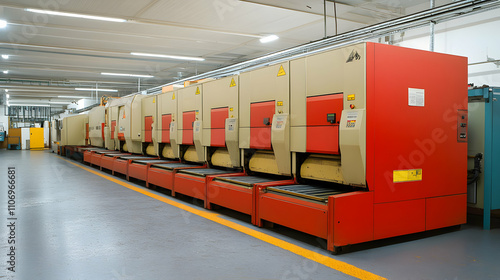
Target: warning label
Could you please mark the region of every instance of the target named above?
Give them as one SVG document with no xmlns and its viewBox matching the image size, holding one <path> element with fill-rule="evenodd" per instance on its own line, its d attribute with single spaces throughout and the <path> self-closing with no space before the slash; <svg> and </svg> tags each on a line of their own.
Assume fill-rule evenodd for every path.
<svg viewBox="0 0 500 280">
<path fill-rule="evenodd" d="M 423 107 L 425 104 L 425 93 L 424 89 L 409 88 L 408 91 L 408 105 L 410 106 L 414 106 Z"/>
<path fill-rule="evenodd" d="M 286 75 L 286 73 L 282 65 L 281 65 L 278 72 L 277 76 L 280 77 L 278 76 L 282 76 Z"/>
<path fill-rule="evenodd" d="M 422 169 L 411 169 L 409 170 L 394 170 L 393 173 L 393 182 L 396 183 L 402 182 L 421 181 L 422 179 Z"/>
<path fill-rule="evenodd" d="M 200 90 L 198 86 L 195 93 L 197 95 L 199 95 L 200 94 Z"/>
<path fill-rule="evenodd" d="M 354 111 L 355 112 L 348 112 L 346 116 L 347 122 L 346 128 L 354 128 L 356 126 L 356 122 L 358 117 L 358 112 Z"/>
</svg>

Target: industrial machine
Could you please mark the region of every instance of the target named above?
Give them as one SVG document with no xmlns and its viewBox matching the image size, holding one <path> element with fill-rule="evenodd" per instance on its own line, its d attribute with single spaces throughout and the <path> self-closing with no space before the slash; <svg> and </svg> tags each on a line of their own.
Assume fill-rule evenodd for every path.
<svg viewBox="0 0 500 280">
<path fill-rule="evenodd" d="M 183 169 L 190 169 L 204 167 L 205 155 L 205 148 L 202 144 L 202 106 L 203 86 L 199 83 L 194 85 L 171 92 L 164 93 L 159 96 L 160 105 L 159 113 L 162 119 L 160 124 L 162 133 L 159 146 L 162 150 L 162 156 L 168 158 L 179 158 L 182 162 L 170 163 L 160 163 L 152 165 L 148 172 L 148 185 L 152 184 L 164 188 L 171 190 L 175 197 L 174 182 L 174 177 L 178 170 Z M 171 141 L 167 144 L 165 131 L 167 123 L 170 123 L 170 129 L 168 135 Z M 173 110 L 174 103 L 177 105 L 177 109 Z"/>
<path fill-rule="evenodd" d="M 89 135 L 90 145 L 96 147 L 104 147 L 105 141 L 105 135 L 104 131 L 105 123 L 105 107 L 99 106 L 91 109 L 88 114 L 89 118 Z"/>
<path fill-rule="evenodd" d="M 278 223 L 328 240 L 328 249 L 334 251 L 341 246 L 466 223 L 466 194 L 465 177 L 467 140 L 467 109 L 464 103 L 466 96 L 467 58 L 370 43 L 364 43 L 291 61 L 291 132 L 294 170 L 299 185 L 275 187 L 260 190 L 258 202 L 258 225 L 263 220 Z M 299 214 L 300 219 L 292 219 L 293 213 Z M 318 138 L 327 135 L 328 142 Z"/>
<path fill-rule="evenodd" d="M 150 184 L 171 190 L 174 196 L 178 193 L 205 200 L 205 206 L 219 205 L 250 215 L 253 225 L 262 226 L 268 222 L 281 225 L 327 240 L 327 249 L 336 253 L 347 245 L 458 225 L 466 223 L 467 199 L 467 144 L 469 133 L 476 133 L 475 127 L 484 127 L 484 138 L 476 136 L 468 155 L 484 154 L 485 171 L 481 178 L 471 160 L 478 196 L 483 182 L 485 196 L 484 209 L 496 209 L 499 194 L 490 183 L 495 165 L 491 162 L 497 152 L 489 139 L 495 139 L 494 130 L 487 132 L 495 123 L 496 89 L 469 93 L 469 105 L 477 102 L 485 113 L 474 115 L 482 124 L 469 128 L 468 118 L 473 118 L 467 107 L 467 58 L 373 43 L 361 43 L 333 50 L 325 51 L 213 81 L 194 84 L 188 87 L 154 96 L 135 95 L 108 107 L 117 109 L 115 138 L 120 140 L 119 150 L 158 156 L 168 162 L 150 163 L 151 157 L 125 154 L 102 154 L 101 167 L 143 180 Z"/>
<path fill-rule="evenodd" d="M 215 176 L 245 175 L 241 172 L 240 152 L 238 143 L 238 116 L 239 112 L 238 107 L 239 98 L 238 81 L 239 76 L 233 76 L 203 83 L 203 94 L 200 93 L 202 101 L 202 111 L 198 114 L 203 117 L 194 122 L 193 141 L 201 141 L 203 155 L 198 155 L 198 158 L 206 158 L 207 168 L 201 168 L 179 169 L 175 175 L 174 184 L 174 191 L 204 201 L 206 207 L 209 200 L 207 189 L 207 183 Z M 213 201 L 217 201 L 219 192 L 212 192 L 212 197 Z M 186 127 L 186 117 L 184 120 L 184 127 Z M 201 134 L 197 136 L 198 129 Z M 197 138 L 201 136 L 201 140 Z"/>
<path fill-rule="evenodd" d="M 469 124 L 468 129 L 468 196 L 467 201 L 469 207 L 482 210 L 483 214 L 483 229 L 490 229 L 491 211 L 500 209 L 500 175 L 498 171 L 500 168 L 500 132 L 498 128 L 500 127 L 500 102 L 497 97 L 500 96 L 500 88 L 490 87 L 481 87 L 468 90 L 468 120 Z"/>
<path fill-rule="evenodd" d="M 290 104 L 289 77 L 289 63 L 287 62 L 240 74 L 239 79 L 239 122 L 235 123 L 239 128 L 239 147 L 241 151 L 241 165 L 245 171 L 245 175 L 217 176 L 208 181 L 208 208 L 211 204 L 215 204 L 251 215 L 253 224 L 257 224 L 256 191 L 259 186 L 265 186 L 287 184 L 295 184 L 292 177 L 289 129 L 289 108 Z"/>
<path fill-rule="evenodd" d="M 138 94 L 133 96 L 129 99 L 127 101 L 123 107 L 122 105 L 119 109 L 118 121 L 117 125 L 119 130 L 118 133 L 118 138 L 121 143 L 120 146 L 120 150 L 127 152 L 133 153 L 140 154 L 142 153 L 141 122 L 141 112 L 142 104 L 141 100 L 146 96 Z"/>
<path fill-rule="evenodd" d="M 61 136 L 61 146 L 84 146 L 88 144 L 89 134 L 88 120 L 89 120 L 88 114 L 78 114 L 80 115 L 69 116 L 62 119 Z"/>
<path fill-rule="evenodd" d="M 124 108 L 125 104 L 130 101 L 134 97 L 130 96 L 128 97 L 124 97 L 117 99 L 111 99 L 107 102 L 105 112 L 105 118 L 106 122 L 105 129 L 105 147 L 109 150 L 120 150 L 121 148 L 120 144 L 124 144 L 125 142 L 124 134 L 121 131 L 120 133 L 118 124 L 119 120 L 119 113 L 121 108 Z M 106 137 L 108 132 L 110 137 Z"/>
<path fill-rule="evenodd" d="M 158 95 L 151 95 L 153 96 L 148 96 L 142 99 L 141 108 L 142 106 L 141 115 L 141 122 L 142 150 L 142 154 L 146 155 L 157 156 L 159 155 L 158 150 L 157 127 L 158 117 L 157 119 L 158 111 Z"/>
<path fill-rule="evenodd" d="M 154 164 L 160 164 L 176 162 L 178 161 L 164 160 L 158 157 L 158 151 L 157 130 L 154 126 L 158 119 L 158 102 L 157 104 L 158 95 L 153 95 L 142 98 L 141 103 L 141 117 L 142 153 L 146 157 L 141 157 L 137 156 L 128 162 L 127 179 L 133 178 L 145 181 L 147 186 L 149 187 L 147 180 L 149 168 Z"/>
</svg>

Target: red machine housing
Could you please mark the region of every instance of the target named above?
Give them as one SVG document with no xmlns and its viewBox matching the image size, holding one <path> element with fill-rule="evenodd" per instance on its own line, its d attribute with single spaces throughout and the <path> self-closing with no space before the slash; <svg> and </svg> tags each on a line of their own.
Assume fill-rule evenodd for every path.
<svg viewBox="0 0 500 280">
<path fill-rule="evenodd" d="M 366 191 L 359 191 L 330 196 L 327 203 L 320 203 L 260 190 L 257 200 L 257 225 L 262 225 L 263 219 L 326 239 L 328 250 L 335 251 L 336 247 L 462 224 L 466 222 L 466 167 L 467 143 L 457 141 L 457 119 L 459 110 L 467 110 L 467 58 L 379 44 L 366 43 Z M 308 99 L 308 125 L 313 125 L 307 131 L 308 152 L 338 154 L 338 126 L 319 125 L 325 115 L 325 110 L 335 110 L 339 103 L 327 96 Z M 394 180 L 394 170 L 421 170 L 422 180 L 399 182 Z M 409 88 L 425 89 L 425 106 L 408 106 Z"/>
</svg>

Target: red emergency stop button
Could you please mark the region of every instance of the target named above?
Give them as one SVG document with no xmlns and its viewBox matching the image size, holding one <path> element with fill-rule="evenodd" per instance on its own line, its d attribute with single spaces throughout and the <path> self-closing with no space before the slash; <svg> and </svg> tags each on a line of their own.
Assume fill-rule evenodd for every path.
<svg viewBox="0 0 500 280">
<path fill-rule="evenodd" d="M 355 105 L 354 104 L 350 104 L 350 108 L 353 109 L 355 108 Z"/>
</svg>

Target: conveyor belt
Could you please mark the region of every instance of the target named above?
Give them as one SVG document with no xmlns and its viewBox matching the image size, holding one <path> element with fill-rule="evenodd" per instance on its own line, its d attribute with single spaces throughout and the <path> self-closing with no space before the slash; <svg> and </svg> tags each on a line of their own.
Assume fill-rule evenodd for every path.
<svg viewBox="0 0 500 280">
<path fill-rule="evenodd" d="M 139 160 L 134 160 L 131 162 L 135 163 L 144 164 L 146 165 L 152 163 L 164 163 L 169 162 L 169 160 L 157 159 L 141 159 Z"/>
<path fill-rule="evenodd" d="M 164 163 L 162 164 L 153 164 L 152 166 L 160 168 L 172 170 L 176 168 L 181 168 L 196 167 L 201 165 L 188 164 L 184 163 Z"/>
<path fill-rule="evenodd" d="M 246 186 L 251 187 L 256 183 L 273 182 L 283 180 L 281 179 L 272 179 L 253 176 L 236 176 L 232 177 L 228 176 L 229 177 L 217 177 L 216 180 L 226 181 L 227 182 Z"/>
<path fill-rule="evenodd" d="M 330 188 L 308 185 L 286 185 L 282 186 L 267 187 L 268 192 L 273 192 L 282 193 L 290 195 L 323 202 L 327 202 L 329 196 L 343 193 L 346 191 L 341 191 Z"/>
<path fill-rule="evenodd" d="M 180 170 L 179 173 L 183 173 L 190 174 L 192 175 L 206 177 L 204 176 L 210 175 L 225 174 L 235 172 L 233 171 L 223 170 L 207 168 L 198 168 L 196 169 L 190 169 Z"/>
<path fill-rule="evenodd" d="M 106 149 L 102 148 L 92 148 L 88 147 L 90 148 L 77 148 L 78 150 L 82 152 L 85 151 L 107 151 Z"/>
<path fill-rule="evenodd" d="M 148 159 L 152 159 L 152 157 L 145 156 L 131 155 L 126 155 L 128 156 L 124 156 L 120 157 L 120 159 L 127 160 L 137 160 L 142 159 L 146 160 Z"/>
<path fill-rule="evenodd" d="M 96 150 L 95 153 L 100 154 L 116 154 L 121 153 L 120 151 L 116 151 L 104 150 Z"/>
<path fill-rule="evenodd" d="M 113 157 L 118 157 L 127 156 L 131 154 L 123 153 L 107 153 L 105 154 L 104 155 L 104 156 Z"/>
</svg>

